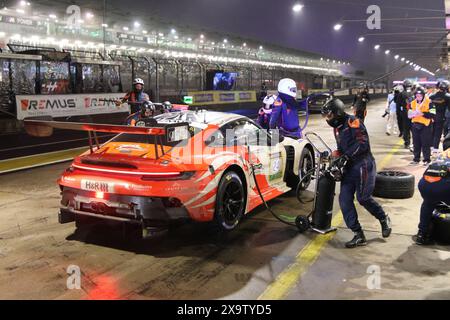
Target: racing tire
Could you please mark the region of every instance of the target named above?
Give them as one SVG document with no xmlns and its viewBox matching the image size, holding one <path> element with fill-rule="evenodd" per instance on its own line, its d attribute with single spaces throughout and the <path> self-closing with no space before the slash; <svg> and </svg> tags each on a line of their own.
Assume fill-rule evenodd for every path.
<svg viewBox="0 0 450 320">
<path fill-rule="evenodd" d="M 446 245 L 450 244 L 450 210 L 447 208 L 440 208 L 438 207 L 433 214 L 432 225 L 432 239 L 436 241 L 437 243 Z"/>
<path fill-rule="evenodd" d="M 412 175 L 404 172 L 396 171 L 382 171 L 377 173 L 375 186 L 373 194 L 374 197 L 389 199 L 408 199 L 413 197 L 415 188 L 415 177 Z"/>
<path fill-rule="evenodd" d="M 307 148 L 303 148 L 300 158 L 299 171 L 299 175 L 295 175 L 294 173 L 290 173 L 290 175 L 287 180 L 287 186 L 295 191 L 300 183 L 301 179 L 307 175 L 310 170 L 314 168 L 314 156 L 312 152 Z M 303 181 L 300 187 L 301 192 L 302 191 L 306 190 L 309 186 L 311 182 L 311 177 Z"/>
<path fill-rule="evenodd" d="M 236 228 L 240 221 L 244 217 L 246 202 L 246 195 L 243 182 L 237 173 L 233 171 L 229 171 L 224 174 L 219 183 L 217 191 L 216 205 L 214 218 L 214 222 L 220 231 L 230 231 Z"/>
</svg>

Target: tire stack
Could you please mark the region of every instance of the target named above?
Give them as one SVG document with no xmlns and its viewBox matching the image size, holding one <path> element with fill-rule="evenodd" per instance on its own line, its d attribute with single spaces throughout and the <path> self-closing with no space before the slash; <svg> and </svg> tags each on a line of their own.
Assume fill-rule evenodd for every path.
<svg viewBox="0 0 450 320">
<path fill-rule="evenodd" d="M 412 175 L 404 172 L 396 171 L 382 171 L 377 174 L 375 188 L 373 194 L 373 196 L 381 198 L 392 199 L 408 199 L 413 197 L 415 188 L 415 177 Z"/>
</svg>

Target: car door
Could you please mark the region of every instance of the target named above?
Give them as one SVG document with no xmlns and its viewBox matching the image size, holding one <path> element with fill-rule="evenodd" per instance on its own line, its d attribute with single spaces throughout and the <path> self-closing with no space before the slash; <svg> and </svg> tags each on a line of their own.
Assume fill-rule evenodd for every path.
<svg viewBox="0 0 450 320">
<path fill-rule="evenodd" d="M 246 157 L 255 168 L 255 172 L 258 178 L 258 184 L 261 180 L 261 188 L 272 186 L 283 181 L 284 169 L 285 165 L 283 160 L 282 151 L 280 143 L 271 144 L 271 136 L 263 129 L 251 121 L 249 120 L 241 120 L 236 122 L 233 127 L 234 137 L 233 143 L 238 146 L 240 145 L 246 147 L 246 153 L 250 152 L 250 155 L 246 154 Z M 266 179 L 259 179 L 260 174 Z"/>
</svg>

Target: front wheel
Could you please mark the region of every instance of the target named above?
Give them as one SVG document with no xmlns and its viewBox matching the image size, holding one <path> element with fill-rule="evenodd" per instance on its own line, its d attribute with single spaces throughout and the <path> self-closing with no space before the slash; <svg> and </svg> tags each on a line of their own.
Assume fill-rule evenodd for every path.
<svg viewBox="0 0 450 320">
<path fill-rule="evenodd" d="M 215 225 L 222 231 L 229 231 L 235 229 L 244 215 L 246 199 L 244 187 L 242 180 L 234 171 L 229 171 L 224 175 L 220 181 L 219 186 L 217 191 L 216 206 L 214 218 Z"/>
<path fill-rule="evenodd" d="M 298 176 L 291 172 L 291 176 L 288 179 L 287 183 L 288 187 L 289 187 L 295 191 L 299 187 L 301 191 L 306 190 L 309 186 L 311 182 L 312 178 L 310 172 L 314 167 L 314 157 L 312 152 L 308 148 L 304 148 L 301 154 L 299 163 Z"/>
</svg>

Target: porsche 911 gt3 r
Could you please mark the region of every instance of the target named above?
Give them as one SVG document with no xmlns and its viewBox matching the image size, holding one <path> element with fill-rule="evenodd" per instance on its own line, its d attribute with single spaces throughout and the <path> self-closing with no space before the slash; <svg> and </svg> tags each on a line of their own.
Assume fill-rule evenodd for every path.
<svg viewBox="0 0 450 320">
<path fill-rule="evenodd" d="M 264 130 L 248 118 L 233 114 L 205 111 L 183 111 L 160 115 L 150 121 L 146 127 L 134 127 L 37 121 L 25 121 L 29 125 L 55 128 L 120 133 L 111 140 L 75 158 L 72 164 L 62 175 L 58 181 L 62 192 L 62 198 L 59 216 L 61 223 L 80 221 L 84 217 L 92 217 L 138 224 L 145 230 L 166 226 L 175 220 L 186 219 L 202 222 L 212 222 L 222 230 L 233 230 L 243 217 L 262 203 L 253 175 L 253 171 L 263 197 L 268 201 L 297 187 L 301 177 L 314 165 L 314 152 L 312 146 L 306 141 L 288 138 L 280 139 Z"/>
</svg>

